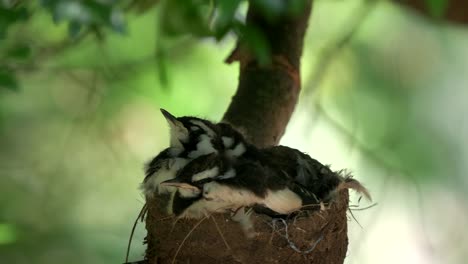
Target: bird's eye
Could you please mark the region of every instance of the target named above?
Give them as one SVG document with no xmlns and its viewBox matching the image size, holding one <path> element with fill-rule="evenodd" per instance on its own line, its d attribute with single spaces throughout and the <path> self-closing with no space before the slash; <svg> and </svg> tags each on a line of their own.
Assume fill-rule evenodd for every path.
<svg viewBox="0 0 468 264">
<path fill-rule="evenodd" d="M 190 128 L 191 131 L 197 131 L 201 129 L 197 126 L 193 126 L 191 127 Z"/>
</svg>

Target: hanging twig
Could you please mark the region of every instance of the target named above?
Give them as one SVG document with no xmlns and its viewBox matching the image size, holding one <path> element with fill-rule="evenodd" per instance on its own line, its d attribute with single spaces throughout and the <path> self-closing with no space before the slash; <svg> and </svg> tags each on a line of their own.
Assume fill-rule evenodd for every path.
<svg viewBox="0 0 468 264">
<path fill-rule="evenodd" d="M 147 209 L 147 204 L 145 203 L 139 213 L 137 217 L 134 222 L 134 224 L 132 228 L 128 243 L 126 255 L 125 263 L 128 263 L 129 254 L 132 240 L 133 238 L 134 232 L 136 228 L 138 220 L 140 220 L 145 213 L 145 212 Z"/>
</svg>

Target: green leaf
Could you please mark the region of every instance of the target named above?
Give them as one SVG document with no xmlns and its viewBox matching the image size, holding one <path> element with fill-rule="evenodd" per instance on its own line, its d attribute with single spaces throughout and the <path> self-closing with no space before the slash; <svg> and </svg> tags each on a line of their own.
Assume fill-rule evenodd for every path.
<svg viewBox="0 0 468 264">
<path fill-rule="evenodd" d="M 301 14 L 303 12 L 307 5 L 307 0 L 292 0 L 288 2 L 287 10 L 288 14 L 295 15 Z"/>
<path fill-rule="evenodd" d="M 94 23 L 98 25 L 107 25 L 111 27 L 113 26 L 111 20 L 112 14 L 115 8 L 110 5 L 103 3 L 92 1 L 87 1 L 86 3 L 86 7 L 89 11 L 92 17 L 93 24 Z"/>
<path fill-rule="evenodd" d="M 6 36 L 7 28 L 8 24 L 7 26 L 4 22 L 3 24 L 1 20 L 0 22 L 0 40 L 4 39 Z"/>
<path fill-rule="evenodd" d="M 254 55 L 258 61 L 260 65 L 267 65 L 271 63 L 271 49 L 268 41 L 264 33 L 260 30 L 253 26 L 241 26 L 237 28 L 241 29 L 240 30 L 240 36 L 241 42 L 245 44 L 248 48 Z"/>
<path fill-rule="evenodd" d="M 449 0 L 425 0 L 427 8 L 428 8 L 430 14 L 434 17 L 439 18 L 443 17 L 447 10 Z"/>
<path fill-rule="evenodd" d="M 82 26 L 79 22 L 73 21 L 71 21 L 68 25 L 68 31 L 69 37 L 73 39 L 77 38 L 80 32 L 81 32 Z"/>
<path fill-rule="evenodd" d="M 52 14 L 53 20 L 56 23 L 63 21 L 69 22 L 69 33 L 70 37 L 75 38 L 85 27 L 89 28 L 94 27 L 99 28 L 104 27 L 108 27 L 119 33 L 123 33 L 126 31 L 123 12 L 120 7 L 121 1 L 102 1 L 92 0 L 74 1 L 52 0 L 42 0 L 42 5 Z"/>
<path fill-rule="evenodd" d="M 234 17 L 237 10 L 242 0 L 216 0 L 216 15 L 212 22 L 213 31 L 215 32 L 215 36 L 217 40 L 221 40 L 229 30 L 233 23 Z"/>
<path fill-rule="evenodd" d="M 307 0 L 251 0 L 250 4 L 260 11 L 265 18 L 270 21 L 274 21 L 278 18 L 288 16 L 288 17 L 298 15 L 303 11 L 307 4 Z"/>
<path fill-rule="evenodd" d="M 112 29 L 117 32 L 122 34 L 126 32 L 126 25 L 124 20 L 124 16 L 121 10 L 115 9 L 111 12 L 109 19 L 109 23 L 110 23 Z"/>
<path fill-rule="evenodd" d="M 2 7 L 0 4 L 0 39 L 6 38 L 5 37 L 9 26 L 17 22 L 25 20 L 29 17 L 29 12 L 26 8 L 22 7 L 16 8 L 8 8 Z"/>
<path fill-rule="evenodd" d="M 21 60 L 29 58 L 31 54 L 31 50 L 30 46 L 23 44 L 18 44 L 8 51 L 6 55 L 9 58 L 17 59 L 21 59 Z"/>
<path fill-rule="evenodd" d="M 0 223 L 0 245 L 5 245 L 10 244 L 16 241 L 17 239 L 17 233 L 15 229 L 12 225 L 4 223 Z"/>
<path fill-rule="evenodd" d="M 93 20 L 93 14 L 91 9 L 87 6 L 80 2 L 74 1 L 65 1 L 57 3 L 54 9 L 54 14 L 53 12 L 55 22 L 59 22 L 63 20 L 68 21 L 74 21 L 78 22 L 82 24 L 90 24 Z"/>
<path fill-rule="evenodd" d="M 162 7 L 161 12 L 161 30 L 165 35 L 172 36 L 177 36 L 186 34 L 190 34 L 199 37 L 208 37 L 213 35 L 209 27 L 209 22 L 210 8 L 209 1 L 195 0 L 167 0 Z"/>
<path fill-rule="evenodd" d="M 4 69 L 0 68 L 0 88 L 5 88 L 9 90 L 16 91 L 20 90 L 16 79 L 12 72 L 6 69 Z"/>
<path fill-rule="evenodd" d="M 283 0 L 251 0 L 250 3 L 253 7 L 254 5 L 257 10 L 260 10 L 265 17 L 270 20 L 276 19 L 278 17 L 282 14 L 287 10 L 287 2 Z"/>
<path fill-rule="evenodd" d="M 11 23 L 27 19 L 29 17 L 29 13 L 27 9 L 25 7 L 11 8 L 5 8 L 0 6 L 0 21 L 6 21 Z"/>
</svg>

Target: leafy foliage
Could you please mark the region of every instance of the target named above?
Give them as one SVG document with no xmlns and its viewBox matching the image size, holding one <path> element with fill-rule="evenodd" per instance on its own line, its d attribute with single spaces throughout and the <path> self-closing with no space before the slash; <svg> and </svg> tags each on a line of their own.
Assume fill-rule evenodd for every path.
<svg viewBox="0 0 468 264">
<path fill-rule="evenodd" d="M 0 222 L 0 245 L 4 245 L 12 243 L 16 240 L 16 235 L 17 237 L 16 231 L 14 228 L 14 226 Z"/>
<path fill-rule="evenodd" d="M 29 16 L 30 15 L 29 10 L 25 7 L 21 5 L 11 5 L 3 3 L 4 4 L 0 4 L 0 40 L 5 38 L 8 28 L 18 22 L 26 20 Z"/>
<path fill-rule="evenodd" d="M 425 0 L 427 6 L 430 13 L 433 17 L 439 18 L 443 16 L 448 8 L 449 0 Z"/>
<path fill-rule="evenodd" d="M 68 28 L 68 37 L 72 40 L 79 40 L 90 33 L 95 35 L 101 40 L 111 33 L 124 34 L 129 33 L 125 20 L 135 12 L 141 15 L 157 8 L 160 15 L 158 19 L 159 33 L 158 43 L 166 39 L 175 39 L 187 36 L 198 39 L 210 38 L 220 42 L 232 34 L 242 39 L 248 49 L 259 59 L 260 63 L 267 64 L 270 58 L 270 49 L 269 44 L 263 34 L 259 29 L 245 24 L 245 7 L 248 1 L 244 0 L 105 0 L 41 0 L 38 5 L 32 1 L 23 1 L 4 1 L 0 6 L 0 38 L 5 38 L 10 28 L 14 30 L 13 26 L 39 14 L 47 13 L 58 26 L 65 23 Z M 8 60 L 0 62 L 0 86 L 13 90 L 18 89 L 15 72 L 11 70 L 11 59 L 26 59 L 35 54 L 40 53 L 20 42 L 10 44 L 13 48 L 3 48 L 0 44 L 0 59 L 2 54 Z M 271 1 L 259 0 L 253 0 L 249 3 L 256 6 L 266 18 L 272 21 L 282 16 L 293 16 L 304 7 L 305 0 L 294 0 L 290 1 L 278 0 Z M 158 61 L 158 70 L 161 83 L 166 84 L 168 79 L 167 63 L 163 60 L 168 56 L 164 54 L 167 49 L 164 45 L 157 44 L 155 53 Z"/>
<path fill-rule="evenodd" d="M 15 91 L 18 90 L 18 84 L 13 72 L 10 70 L 6 68 L 0 68 L 0 88 L 4 88 Z"/>
<path fill-rule="evenodd" d="M 57 24 L 63 21 L 67 21 L 69 24 L 69 31 L 71 36 L 74 37 L 80 32 L 83 27 L 108 27 L 119 33 L 123 33 L 125 30 L 125 24 L 123 18 L 123 12 L 120 6 L 122 2 L 118 0 L 98 1 L 94 0 L 76 1 L 52 0 L 42 0 L 41 2 L 42 6 L 48 10 Z"/>
</svg>

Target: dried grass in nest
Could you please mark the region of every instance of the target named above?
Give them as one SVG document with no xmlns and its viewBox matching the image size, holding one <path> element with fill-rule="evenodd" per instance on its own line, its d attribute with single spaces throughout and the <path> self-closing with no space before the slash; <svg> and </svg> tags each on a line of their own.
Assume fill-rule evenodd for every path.
<svg viewBox="0 0 468 264">
<path fill-rule="evenodd" d="M 357 221 L 352 214 L 351 210 L 366 210 L 377 204 L 358 209 L 356 204 L 348 206 L 347 192 L 345 197 L 331 204 L 315 204 L 302 206 L 303 208 L 320 207 L 319 211 L 302 210 L 288 220 L 278 219 L 272 219 L 263 215 L 253 215 L 257 236 L 252 239 L 245 238 L 239 224 L 230 220 L 230 216 L 223 214 L 209 215 L 198 221 L 185 219 L 177 220 L 172 216 L 165 216 L 164 197 L 158 197 L 147 202 L 152 207 L 143 207 L 135 223 L 147 213 L 147 229 L 155 231 L 151 227 L 157 228 L 155 232 L 149 232 L 145 240 L 148 244 L 145 259 L 148 263 L 175 263 L 189 259 L 194 261 L 199 260 L 203 263 L 218 263 L 222 258 L 225 263 L 274 263 L 282 259 L 290 261 L 294 260 L 298 263 L 309 262 L 322 254 L 324 250 L 330 250 L 329 246 L 333 244 L 330 238 L 330 233 L 341 233 L 347 231 L 346 220 L 346 212 L 343 222 L 343 217 L 336 217 L 337 213 L 343 216 L 342 209 L 349 210 L 353 218 Z M 163 236 L 167 237 L 164 244 L 158 238 Z M 341 250 L 346 252 L 346 245 Z M 209 218 L 213 221 L 205 221 Z"/>
<path fill-rule="evenodd" d="M 184 219 L 180 220 L 172 228 L 172 221 L 160 219 L 166 218 L 163 198 L 158 197 L 148 201 L 148 212 L 146 221 L 148 233 L 146 240 L 148 244 L 145 258 L 150 263 L 206 263 L 306 263 L 328 256 L 328 252 L 334 244 L 334 249 L 344 255 L 346 252 L 347 240 L 336 242 L 340 233 L 347 231 L 346 221 L 347 223 L 346 211 L 348 207 L 348 198 L 347 191 L 342 191 L 337 201 L 330 205 L 330 208 L 324 211 L 316 211 L 305 217 L 301 215 L 286 221 L 274 220 L 267 216 L 254 214 L 252 216 L 257 234 L 253 239 L 246 238 L 238 223 L 231 221 L 229 215 L 219 214 L 211 216 L 212 221 Z"/>
</svg>

